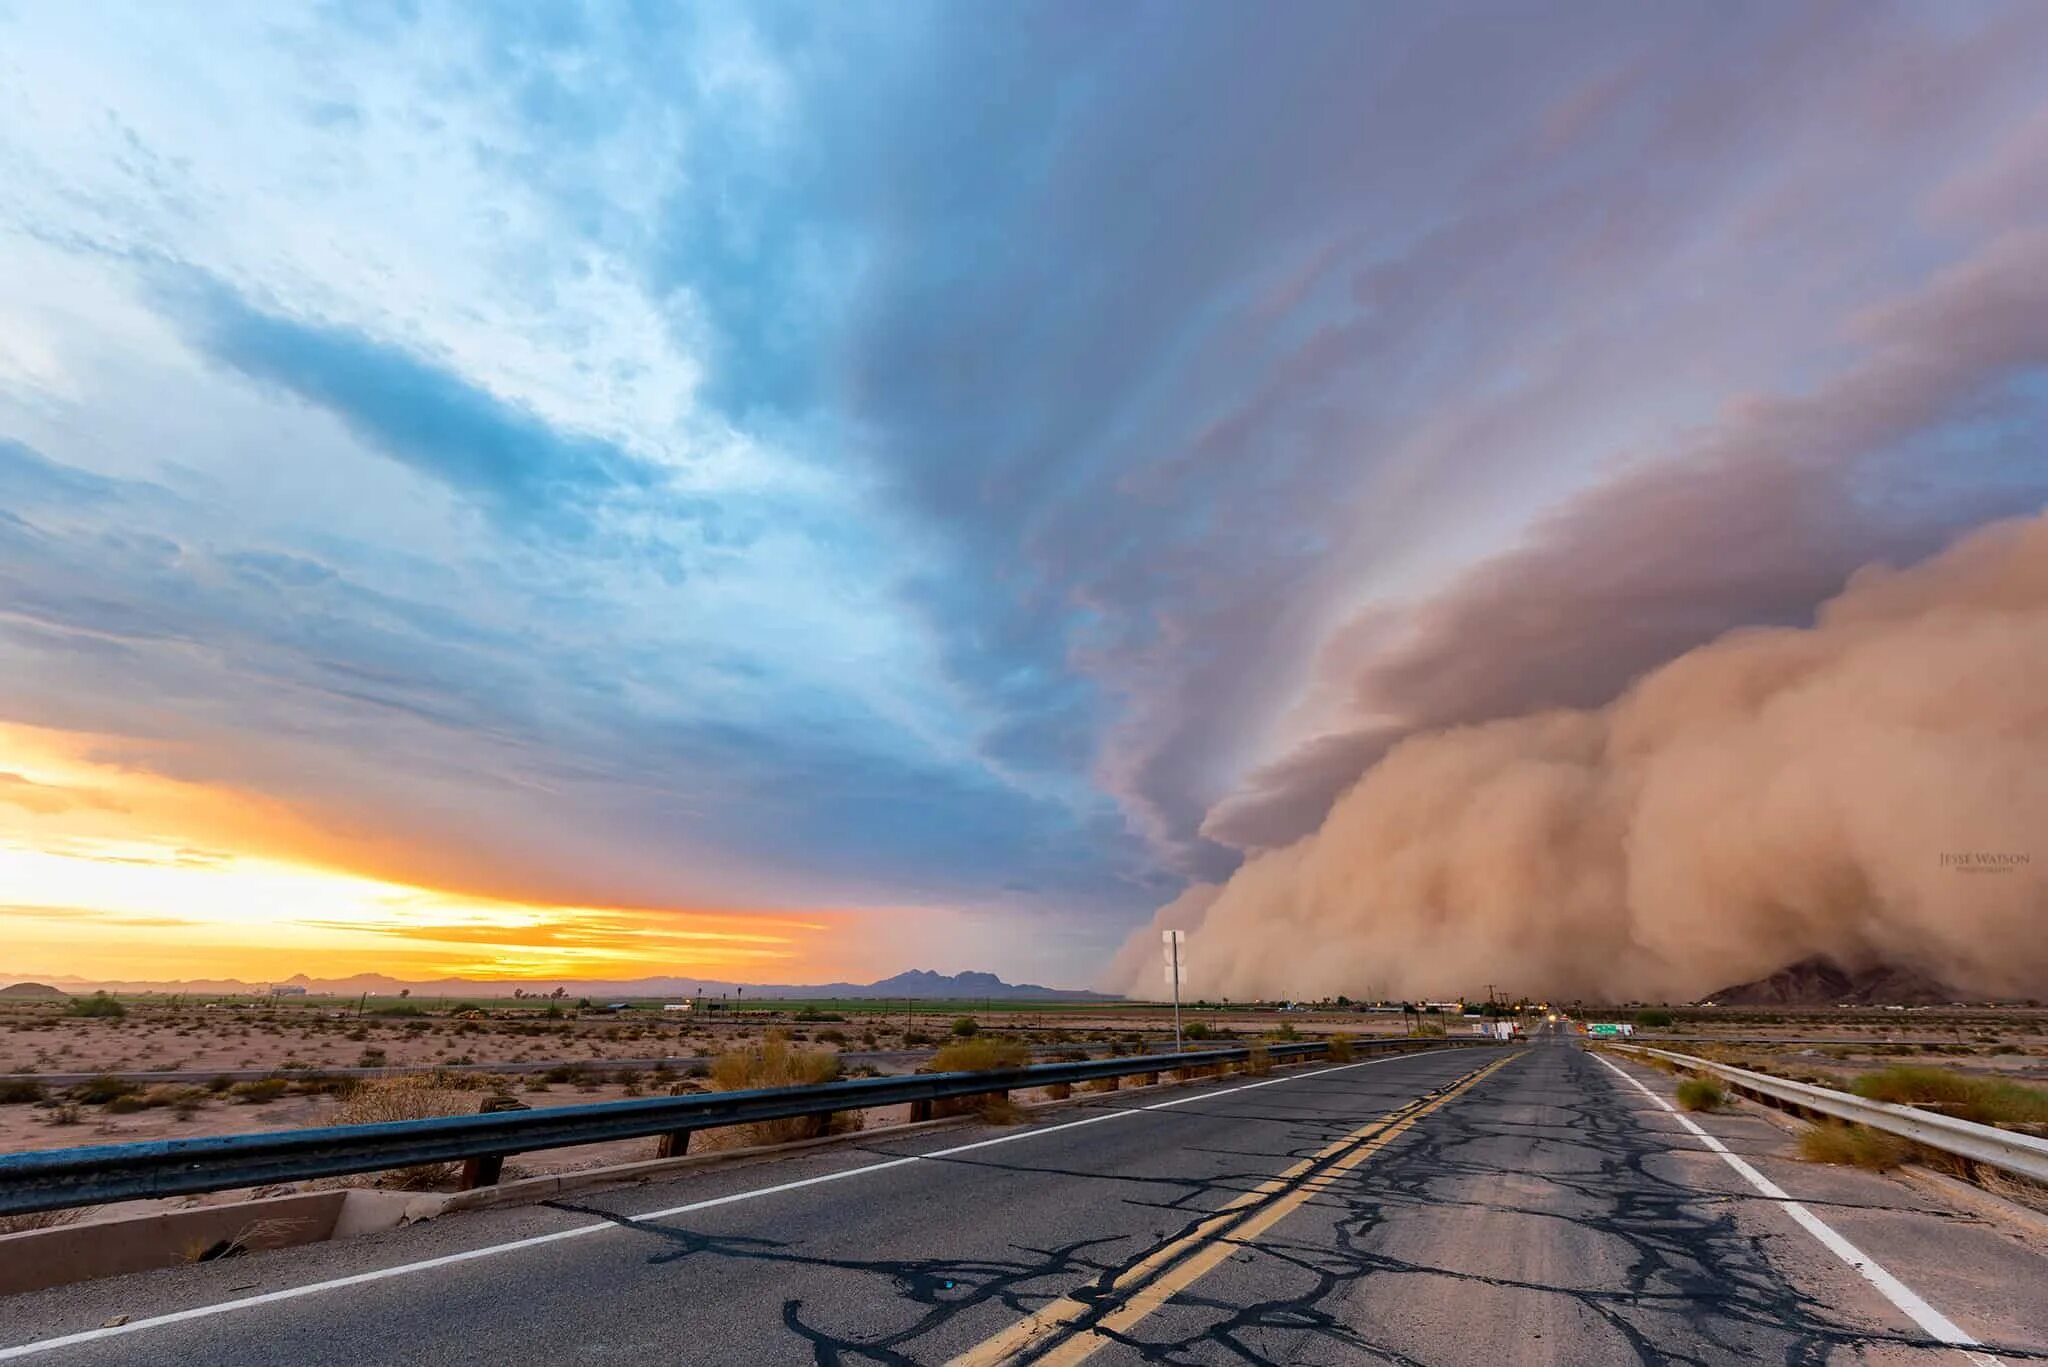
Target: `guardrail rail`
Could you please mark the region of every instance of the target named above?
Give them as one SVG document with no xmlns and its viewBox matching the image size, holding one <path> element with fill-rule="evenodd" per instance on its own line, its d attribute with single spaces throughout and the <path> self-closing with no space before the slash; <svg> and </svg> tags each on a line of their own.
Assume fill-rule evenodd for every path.
<svg viewBox="0 0 2048 1367">
<path fill-rule="evenodd" d="M 1867 1099 L 1852 1094 L 1645 1045 L 1607 1044 L 1608 1048 L 1654 1056 L 1690 1071 L 1713 1075 L 1748 1093 L 1901 1137 L 1921 1146 L 1967 1159 L 2048 1184 L 2048 1140 L 1909 1106 Z"/>
<path fill-rule="evenodd" d="M 810 1086 L 709 1093 L 381 1123 L 73 1148 L 0 1155 L 0 1215 L 208 1192 L 459 1161 L 467 1163 L 465 1186 L 494 1183 L 504 1158 L 512 1154 L 631 1138 L 666 1136 L 665 1152 L 680 1153 L 695 1130 L 910 1103 L 915 1111 L 938 1100 L 1245 1062 L 1252 1048 L 1240 1046 L 1174 1054 L 1082 1060 L 992 1070 L 857 1078 Z M 1403 1037 L 1350 1042 L 1360 1053 L 1492 1044 L 1494 1040 Z M 1264 1044 L 1273 1063 L 1305 1062 L 1328 1053 L 1325 1042 Z"/>
</svg>

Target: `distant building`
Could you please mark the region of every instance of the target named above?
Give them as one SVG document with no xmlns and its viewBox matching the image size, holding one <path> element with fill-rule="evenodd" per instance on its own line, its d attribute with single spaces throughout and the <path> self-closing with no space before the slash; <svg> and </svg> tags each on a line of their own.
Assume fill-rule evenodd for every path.
<svg viewBox="0 0 2048 1367">
<path fill-rule="evenodd" d="M 674 1012 L 687 1013 L 693 1011 L 693 1003 L 685 1002 L 677 1004 L 666 1004 L 661 1008 L 665 1012 Z"/>
<path fill-rule="evenodd" d="M 307 996 L 307 987 L 300 985 L 279 985 L 269 988 L 270 997 Z"/>
</svg>

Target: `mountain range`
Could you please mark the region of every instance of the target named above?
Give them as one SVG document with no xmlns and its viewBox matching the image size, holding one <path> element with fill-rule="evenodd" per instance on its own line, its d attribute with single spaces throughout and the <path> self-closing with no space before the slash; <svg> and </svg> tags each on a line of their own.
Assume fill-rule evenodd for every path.
<svg viewBox="0 0 2048 1367">
<path fill-rule="evenodd" d="M 1941 1005 L 1964 1000 L 1962 993 L 1916 970 L 1882 963 L 1852 972 L 1824 956 L 1812 956 L 1792 964 L 1764 978 L 1723 988 L 1706 999 L 1722 1006 L 1893 1005 Z"/>
</svg>

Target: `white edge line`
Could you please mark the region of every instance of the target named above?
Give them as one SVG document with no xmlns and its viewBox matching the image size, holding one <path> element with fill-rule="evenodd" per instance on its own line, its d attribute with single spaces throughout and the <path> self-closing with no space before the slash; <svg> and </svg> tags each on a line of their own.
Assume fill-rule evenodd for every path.
<svg viewBox="0 0 2048 1367">
<path fill-rule="evenodd" d="M 0 1361 L 7 1361 L 240 1310 L 379 1281 L 630 1226 L 612 1219 L 319 1282 L 204 1305 L 0 1349 Z M 1451 1052 L 1444 1047 L 1337 1065 L 1135 1107 L 1122 1108 L 1052 1126 L 1038 1127 L 927 1153 L 908 1155 L 762 1188 L 755 1188 L 621 1219 L 634 1223 L 664 1219 L 983 1149 L 1034 1137 L 1260 1088 L 1393 1061 Z"/>
<path fill-rule="evenodd" d="M 1859 1273 L 1931 1338 L 1954 1347 L 1969 1349 L 1980 1343 L 1847 1239 L 1833 1229 L 1721 1141 L 1613 1061 L 1599 1054 L 1591 1055 L 1670 1114 L 1764 1196 L 1776 1204 L 1840 1260 Z M 1966 1358 L 1980 1367 L 2004 1367 L 1996 1356 L 1967 1351 Z"/>
</svg>

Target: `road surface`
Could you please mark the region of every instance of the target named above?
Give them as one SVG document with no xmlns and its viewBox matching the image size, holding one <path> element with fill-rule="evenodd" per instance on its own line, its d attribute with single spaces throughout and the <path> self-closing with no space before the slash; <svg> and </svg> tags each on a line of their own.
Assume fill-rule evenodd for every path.
<svg viewBox="0 0 2048 1367">
<path fill-rule="evenodd" d="M 48 1364 L 863 1363 L 1366 1363 L 2010 1363 L 2048 1356 L 2048 1259 L 2009 1230 L 1942 1205 L 1894 1179 L 1795 1162 L 1786 1135 L 1750 1108 L 1701 1120 L 1755 1181 L 1666 1108 L 1670 1079 L 1547 1038 L 1526 1047 L 1435 1052 L 1095 1098 L 1025 1126 L 922 1133 L 695 1171 L 683 1179 L 553 1204 L 445 1218 L 409 1230 L 0 1300 L 0 1359 Z"/>
</svg>

